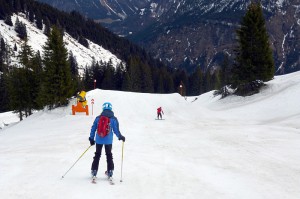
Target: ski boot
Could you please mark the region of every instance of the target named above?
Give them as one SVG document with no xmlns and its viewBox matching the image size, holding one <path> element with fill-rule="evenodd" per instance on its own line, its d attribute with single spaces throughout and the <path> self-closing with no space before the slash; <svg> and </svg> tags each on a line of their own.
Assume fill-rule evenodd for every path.
<svg viewBox="0 0 300 199">
<path fill-rule="evenodd" d="M 110 171 L 105 171 L 105 175 L 109 178 L 113 176 L 113 170 L 108 170 Z"/>
<path fill-rule="evenodd" d="M 91 175 L 92 177 L 96 177 L 97 173 L 97 170 L 91 170 Z"/>
<path fill-rule="evenodd" d="M 112 179 L 113 174 L 113 170 L 108 170 L 110 171 L 105 171 L 105 174 L 108 178 L 109 183 L 112 185 L 114 185 L 115 184 L 113 178 Z"/>
</svg>

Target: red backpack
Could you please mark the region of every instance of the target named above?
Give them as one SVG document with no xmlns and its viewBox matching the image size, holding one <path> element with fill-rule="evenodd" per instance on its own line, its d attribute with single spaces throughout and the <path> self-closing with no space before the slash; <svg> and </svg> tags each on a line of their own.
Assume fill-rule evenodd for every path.
<svg viewBox="0 0 300 199">
<path fill-rule="evenodd" d="M 98 123 L 97 132 L 100 137 L 104 137 L 109 134 L 110 130 L 110 119 L 108 117 L 104 116 L 100 116 L 99 122 Z"/>
</svg>

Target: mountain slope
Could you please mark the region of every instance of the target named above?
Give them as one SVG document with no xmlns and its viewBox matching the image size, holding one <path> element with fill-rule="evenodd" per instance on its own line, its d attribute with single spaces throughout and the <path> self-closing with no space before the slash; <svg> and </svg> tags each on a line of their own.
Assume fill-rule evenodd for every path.
<svg viewBox="0 0 300 199">
<path fill-rule="evenodd" d="M 31 116 L 20 123 L 9 126 L 0 131 L 0 166 L 1 170 L 0 187 L 0 198 L 21 198 L 88 198 L 92 197 L 115 198 L 191 198 L 256 199 L 269 198 L 278 199 L 283 198 L 298 199 L 300 195 L 299 187 L 300 183 L 300 127 L 299 123 L 300 111 L 297 101 L 299 98 L 300 72 L 278 77 L 268 83 L 265 91 L 250 97 L 239 97 L 233 96 L 221 100 L 217 97 L 213 97 L 212 92 L 200 96 L 193 102 L 194 98 L 185 99 L 176 94 L 165 95 L 157 94 L 146 94 L 100 90 L 96 89 L 87 93 L 89 103 L 94 99 L 94 116 L 71 115 L 71 106 L 50 111 L 41 111 Z M 89 145 L 88 136 L 94 117 L 100 113 L 102 102 L 111 101 L 115 113 L 120 123 L 120 129 L 126 140 L 124 147 L 123 182 L 119 182 L 121 175 L 121 158 L 122 144 L 115 137 L 113 150 L 115 166 L 114 177 L 117 185 L 110 186 L 103 175 L 106 167 L 104 153 L 100 162 L 98 181 L 96 185 L 90 183 L 90 168 L 95 149 L 93 145 L 62 180 L 61 176 L 66 172 Z M 157 106 L 162 106 L 165 120 L 161 121 L 154 120 Z"/>
<path fill-rule="evenodd" d="M 194 1 L 187 1 L 179 7 L 174 7 L 162 16 L 160 21 L 143 31 L 131 36 L 133 40 L 145 46 L 158 57 L 163 58 L 168 61 L 172 65 L 194 65 L 199 64 L 203 67 L 210 68 L 221 64 L 223 54 L 232 55 L 234 46 L 236 43 L 236 36 L 235 31 L 239 26 L 242 17 L 250 1 L 231 1 L 200 1 L 197 3 Z M 277 74 L 282 74 L 292 72 L 300 69 L 299 54 L 300 39 L 299 32 L 300 26 L 299 21 L 300 17 L 299 12 L 300 5 L 298 1 L 262 1 L 271 45 L 274 51 L 274 56 L 276 63 Z"/>
<path fill-rule="evenodd" d="M 73 1 L 70 0 L 62 2 L 55 0 L 40 0 L 62 9 L 70 11 L 75 9 L 100 22 L 119 35 L 126 35 L 135 42 L 143 46 L 156 57 L 161 59 L 166 63 L 174 67 L 187 67 L 192 70 L 195 66 L 199 64 L 204 68 L 212 68 L 219 65 L 222 61 L 224 54 L 232 55 L 236 37 L 235 32 L 251 0 L 198 0 L 200 1 L 188 0 L 183 1 L 177 0 L 155 0 L 147 1 L 129 0 L 83 1 Z M 299 56 L 300 46 L 299 32 L 300 26 L 300 4 L 298 0 L 261 0 L 263 7 L 267 22 L 267 26 L 272 46 L 276 63 L 277 74 L 282 74 L 300 70 L 300 60 Z M 77 6 L 68 6 L 72 2 Z"/>
<path fill-rule="evenodd" d="M 0 0 L 1 7 L 0 8 L 0 20 L 8 20 L 13 14 L 20 13 L 26 14 L 26 18 L 30 20 L 32 24 L 34 24 L 38 27 L 38 23 L 40 24 L 39 29 L 44 31 L 51 28 L 51 26 L 56 25 L 60 29 L 71 36 L 75 40 L 79 43 L 87 47 L 89 42 L 92 42 L 91 48 L 95 47 L 94 51 L 99 51 L 98 47 L 92 44 L 96 44 L 109 51 L 119 59 L 127 63 L 130 58 L 135 57 L 142 63 L 154 67 L 161 66 L 162 63 L 154 59 L 143 49 L 135 44 L 124 38 L 119 37 L 99 24 L 95 23 L 93 20 L 86 18 L 75 11 L 70 13 L 63 12 L 46 4 L 40 3 L 33 0 L 22 1 L 24 0 L 16 0 L 13 2 L 9 0 Z M 8 45 L 12 46 L 15 44 L 10 44 Z"/>
<path fill-rule="evenodd" d="M 26 25 L 28 43 L 36 53 L 38 50 L 43 56 L 43 47 L 47 41 L 47 37 L 42 30 L 38 29 L 35 25 L 29 22 L 24 14 L 20 13 L 18 15 L 14 14 L 12 17 L 12 21 L 14 25 L 12 27 L 5 24 L 3 20 L 0 20 L 0 27 L 1 25 L 0 34 L 0 38 L 3 38 L 9 49 L 13 54 L 10 61 L 14 64 L 18 64 L 18 55 L 21 48 L 23 42 L 17 35 L 14 29 L 17 17 L 18 20 Z M 103 47 L 96 44 L 89 40 L 89 47 L 86 47 L 80 44 L 77 40 L 73 38 L 67 33 L 64 34 L 64 40 L 66 47 L 70 53 L 72 52 L 73 56 L 77 61 L 81 69 L 83 69 L 83 67 L 91 65 L 93 61 L 96 61 L 106 63 L 110 61 L 114 67 L 123 62 L 109 51 L 104 49 Z M 13 50 L 15 44 L 18 50 L 16 51 Z"/>
</svg>

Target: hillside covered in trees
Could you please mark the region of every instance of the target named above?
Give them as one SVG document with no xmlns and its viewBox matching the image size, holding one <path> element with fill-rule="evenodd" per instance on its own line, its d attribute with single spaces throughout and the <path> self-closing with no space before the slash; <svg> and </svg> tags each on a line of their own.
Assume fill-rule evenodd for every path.
<svg viewBox="0 0 300 199">
<path fill-rule="evenodd" d="M 183 70 L 172 69 L 163 65 L 160 61 L 153 58 L 148 55 L 145 50 L 123 38 L 117 36 L 93 21 L 85 18 L 76 12 L 68 13 L 62 12 L 45 4 L 40 3 L 30 0 L 26 1 L 22 0 L 0 0 L 0 20 L 2 20 L 14 30 L 23 43 L 21 49 L 13 48 L 19 53 L 18 60 L 19 64 L 9 62 L 11 54 L 8 47 L 16 46 L 14 43 L 7 43 L 1 35 L 0 68 L 1 73 L 0 86 L 1 92 L 0 107 L 1 111 L 24 109 L 28 108 L 18 108 L 26 105 L 30 106 L 28 112 L 29 115 L 32 109 L 37 109 L 46 105 L 53 107 L 65 104 L 62 99 L 52 102 L 44 102 L 50 97 L 46 97 L 41 93 L 52 93 L 67 98 L 75 94 L 80 90 L 90 90 L 94 88 L 94 82 L 96 79 L 96 88 L 138 92 L 159 93 L 169 93 L 178 92 L 181 84 L 181 95 L 198 95 L 209 90 L 220 88 L 220 82 L 214 73 L 207 72 L 206 77 L 200 70 L 196 70 L 194 74 L 188 74 Z M 63 41 L 58 48 L 65 50 L 58 51 L 56 57 L 48 56 L 50 46 L 59 44 L 54 40 L 61 41 L 59 37 L 67 33 L 77 40 L 77 42 L 89 48 L 87 40 L 91 41 L 100 45 L 114 54 L 124 62 L 116 67 L 112 67 L 111 63 L 94 62 L 88 66 L 81 66 L 73 56 L 71 52 L 66 52 Z M 43 52 L 34 52 L 27 42 L 27 29 L 25 24 L 18 20 L 12 22 L 12 14 L 23 13 L 33 26 L 43 31 L 43 33 L 49 37 L 48 43 L 43 47 Z M 57 57 L 61 60 L 60 65 L 51 73 L 56 76 L 58 71 L 62 71 L 63 76 L 59 77 L 55 80 L 51 79 L 50 67 L 58 60 Z M 67 96 L 47 90 L 50 86 L 54 90 L 67 90 Z M 85 68 L 84 73 L 79 75 L 78 70 L 79 66 Z M 70 79 L 71 82 L 64 82 L 58 83 L 60 79 Z M 22 96 L 28 96 L 28 99 L 35 101 L 29 103 L 24 97 L 20 98 Z M 60 87 L 52 86 L 55 81 Z M 35 80 L 28 78 L 30 75 L 34 76 Z M 44 84 L 41 84 L 41 79 L 46 80 Z M 44 58 L 39 54 L 45 54 Z M 19 79 L 15 83 L 13 79 Z M 65 66 L 63 70 L 59 67 Z M 21 88 L 26 85 L 29 87 Z M 22 98 L 23 102 L 19 102 Z"/>
<path fill-rule="evenodd" d="M 177 92 L 184 96 L 196 96 L 211 90 L 217 90 L 228 84 L 233 84 L 236 88 L 242 85 L 242 95 L 249 93 L 244 88 L 256 80 L 271 80 L 274 74 L 273 60 L 270 56 L 269 45 L 267 41 L 268 37 L 265 31 L 254 33 L 249 45 L 247 34 L 244 38 L 242 33 L 248 30 L 238 30 L 239 46 L 236 50 L 236 63 L 230 63 L 225 56 L 222 66 L 212 70 L 202 71 L 199 65 L 191 74 L 183 70 L 169 68 L 147 54 L 145 50 L 131 43 L 126 39 L 118 37 L 100 25 L 86 18 L 75 12 L 67 13 L 59 11 L 47 5 L 30 0 L 26 1 L 22 0 L 0 0 L 1 5 L 0 12 L 0 19 L 13 29 L 17 34 L 22 43 L 21 49 L 13 49 L 19 53 L 17 63 L 8 61 L 11 55 L 10 49 L 15 43 L 7 43 L 0 34 L 0 90 L 2 94 L 0 100 L 0 111 L 13 110 L 20 113 L 20 117 L 30 115 L 32 111 L 46 107 L 50 109 L 67 104 L 69 98 L 75 95 L 80 90 L 90 90 L 95 88 L 148 93 L 172 93 Z M 95 61 L 90 65 L 82 66 L 66 48 L 63 39 L 66 32 L 78 41 L 77 42 L 89 48 L 89 41 L 99 44 L 124 61 L 117 66 L 113 66 L 111 62 L 106 63 Z M 34 52 L 28 42 L 26 25 L 17 19 L 12 22 L 12 15 L 22 13 L 32 26 L 36 27 L 46 35 L 48 39 L 43 48 L 42 52 Z M 249 21 L 259 19 L 260 29 L 265 26 L 263 17 L 259 8 Z M 270 60 L 263 71 L 268 74 L 267 78 L 260 78 L 260 65 L 267 56 Z M 243 27 L 256 28 L 257 23 L 247 24 L 247 19 Z M 259 58 L 256 54 L 262 46 L 264 50 Z M 243 78 L 245 74 L 252 74 L 249 80 Z M 83 73 L 79 73 L 78 67 L 84 68 Z M 250 55 L 245 57 L 242 55 Z"/>
</svg>

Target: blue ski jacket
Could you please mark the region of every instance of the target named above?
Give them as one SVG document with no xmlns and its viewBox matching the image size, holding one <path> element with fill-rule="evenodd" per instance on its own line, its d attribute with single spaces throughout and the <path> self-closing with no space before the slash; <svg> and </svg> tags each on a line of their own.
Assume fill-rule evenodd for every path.
<svg viewBox="0 0 300 199">
<path fill-rule="evenodd" d="M 96 117 L 91 128 L 90 137 L 92 139 L 98 144 L 103 144 L 107 145 L 108 144 L 112 144 L 113 140 L 113 132 L 120 140 L 121 134 L 119 130 L 119 124 L 117 119 L 114 115 L 113 111 L 109 110 L 105 110 L 100 114 L 101 115 Z M 100 137 L 97 132 L 96 134 L 98 124 L 99 122 L 100 116 L 105 116 L 110 118 L 110 131 L 108 135 L 104 137 Z M 96 136 L 96 140 L 95 138 Z"/>
</svg>

